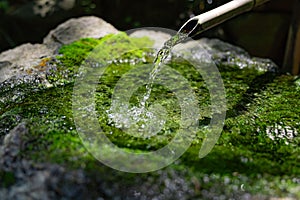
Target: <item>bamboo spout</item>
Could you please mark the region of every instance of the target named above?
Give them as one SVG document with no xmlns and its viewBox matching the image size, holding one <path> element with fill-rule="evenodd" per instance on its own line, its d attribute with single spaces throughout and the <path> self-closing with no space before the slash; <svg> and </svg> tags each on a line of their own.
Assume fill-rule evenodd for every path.
<svg viewBox="0 0 300 200">
<path fill-rule="evenodd" d="M 251 10 L 255 7 L 268 1 L 270 0 L 233 0 L 223 5 L 212 10 L 194 17 L 190 19 L 180 28 L 179 32 L 182 33 L 188 34 L 188 36 L 192 37 L 225 21 L 247 11 Z"/>
</svg>

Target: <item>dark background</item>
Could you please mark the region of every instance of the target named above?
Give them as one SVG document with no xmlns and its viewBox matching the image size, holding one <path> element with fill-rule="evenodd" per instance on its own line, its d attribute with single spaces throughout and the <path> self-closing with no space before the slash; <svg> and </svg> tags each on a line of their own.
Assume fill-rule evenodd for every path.
<svg viewBox="0 0 300 200">
<path fill-rule="evenodd" d="M 192 16 L 202 13 L 225 3 L 230 0 L 75 0 L 74 6 L 70 9 L 64 9 L 60 5 L 63 0 L 39 0 L 34 1 L 24 0 L 0 0 L 0 52 L 14 47 L 20 44 L 28 42 L 35 43 L 41 43 L 43 39 L 51 29 L 70 18 L 88 15 L 95 15 L 102 18 L 120 30 L 126 30 L 134 28 L 147 26 L 162 27 L 177 30 L 188 19 Z M 271 0 L 271 2 L 251 12 L 241 15 L 197 37 L 216 37 L 242 47 L 249 51 L 251 55 L 272 58 L 279 66 L 282 62 L 291 15 L 292 0 Z M 34 12 L 34 7 L 40 10 L 49 10 L 43 14 Z"/>
</svg>

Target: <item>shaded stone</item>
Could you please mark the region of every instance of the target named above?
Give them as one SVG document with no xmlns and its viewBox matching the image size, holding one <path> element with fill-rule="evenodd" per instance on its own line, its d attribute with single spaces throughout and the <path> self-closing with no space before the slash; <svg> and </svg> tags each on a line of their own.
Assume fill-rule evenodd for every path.
<svg viewBox="0 0 300 200">
<path fill-rule="evenodd" d="M 1 200 L 20 199 L 29 199 L 46 200 L 62 198 L 71 199 L 83 199 L 84 197 L 88 197 L 95 193 L 88 194 L 88 181 L 83 171 L 79 170 L 70 171 L 59 165 L 43 163 L 41 164 L 31 162 L 24 159 L 20 159 L 18 155 L 23 148 L 26 141 L 25 136 L 29 133 L 25 123 L 20 123 L 5 136 L 3 144 L 0 148 L 0 171 L 10 172 L 14 172 L 16 183 L 9 188 L 0 188 L 0 192 Z"/>
<path fill-rule="evenodd" d="M 1 163 L 2 166 L 8 166 L 12 163 L 7 163 L 7 161 L 12 162 L 17 156 L 22 149 L 24 145 L 24 141 L 23 138 L 27 133 L 28 135 L 28 130 L 24 123 L 21 123 L 9 132 L 10 133 L 6 135 L 3 142 L 3 146 L 1 147 L 0 156 L 3 159 L 1 159 L 0 163 Z M 5 161 L 3 162 L 1 162 L 1 161 Z"/>
<path fill-rule="evenodd" d="M 245 50 L 241 48 L 222 41 L 218 39 L 213 39 L 203 38 L 196 41 L 190 41 L 183 44 L 179 44 L 174 48 L 174 52 L 184 50 L 184 53 L 189 53 L 192 58 L 198 60 L 203 54 L 210 55 L 212 60 L 219 66 L 233 66 L 237 67 L 241 69 L 246 68 L 252 68 L 264 72 L 268 71 L 273 72 L 277 72 L 278 68 L 276 64 L 272 60 L 268 59 L 253 57 L 246 52 Z"/>
</svg>

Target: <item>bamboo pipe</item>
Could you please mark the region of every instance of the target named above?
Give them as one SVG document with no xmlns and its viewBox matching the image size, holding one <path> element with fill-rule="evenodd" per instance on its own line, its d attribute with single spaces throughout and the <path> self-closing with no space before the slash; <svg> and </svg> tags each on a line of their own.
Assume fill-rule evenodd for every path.
<svg viewBox="0 0 300 200">
<path fill-rule="evenodd" d="M 179 29 L 179 33 L 184 33 L 188 35 L 190 37 L 192 37 L 225 21 L 247 11 L 251 10 L 255 7 L 260 5 L 270 0 L 233 0 L 221 6 L 209 11 L 199 15 L 191 18 Z"/>
</svg>

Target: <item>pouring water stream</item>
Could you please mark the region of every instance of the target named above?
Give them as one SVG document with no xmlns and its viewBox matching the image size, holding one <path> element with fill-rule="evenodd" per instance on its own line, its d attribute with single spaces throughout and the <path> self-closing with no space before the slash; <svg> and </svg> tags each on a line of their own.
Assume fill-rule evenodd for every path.
<svg viewBox="0 0 300 200">
<path fill-rule="evenodd" d="M 113 123 L 115 127 L 120 128 L 127 130 L 127 133 L 135 136 L 147 138 L 152 136 L 158 133 L 165 123 L 165 112 L 164 108 L 158 105 L 152 104 L 148 104 L 149 99 L 152 91 L 154 82 L 156 78 L 162 67 L 162 65 L 166 59 L 170 54 L 172 48 L 177 44 L 185 40 L 189 36 L 185 33 L 181 33 L 179 32 L 165 42 L 162 48 L 158 52 L 153 62 L 151 72 L 149 73 L 149 77 L 146 84 L 146 91 L 140 100 L 139 104 L 136 106 L 129 107 L 128 104 L 123 104 L 122 102 L 118 102 L 117 105 L 111 107 L 108 111 L 108 115 L 110 119 L 109 123 Z"/>
<path fill-rule="evenodd" d="M 172 36 L 170 39 L 165 42 L 163 46 L 158 52 L 154 61 L 154 66 L 150 74 L 149 79 L 146 86 L 146 93 L 143 99 L 140 104 L 141 108 L 145 108 L 147 100 L 149 99 L 152 89 L 153 83 L 157 75 L 160 70 L 162 64 L 169 55 L 171 50 L 176 44 L 180 43 L 188 38 L 198 34 L 229 19 L 237 15 L 249 10 L 270 0 L 234 0 L 227 3 L 217 8 L 197 16 L 190 18 L 179 30 L 176 35 Z"/>
<path fill-rule="evenodd" d="M 188 36 L 187 34 L 178 32 L 178 33 L 165 42 L 163 46 L 158 52 L 154 60 L 153 65 L 154 65 L 152 71 L 150 72 L 148 81 L 146 85 L 146 93 L 144 96 L 144 97 L 140 103 L 141 108 L 144 109 L 146 105 L 146 103 L 149 98 L 150 97 L 154 81 L 161 68 L 161 66 L 169 55 L 172 48 L 177 44 L 185 40 Z"/>
<path fill-rule="evenodd" d="M 232 0 L 224 5 L 202 14 L 191 18 L 181 27 L 177 33 L 164 43 L 163 47 L 159 50 L 153 63 L 153 68 L 149 74 L 149 78 L 146 84 L 146 92 L 138 105 L 131 108 L 129 108 L 121 104 L 116 106 L 118 111 L 116 114 L 116 108 L 112 108 L 108 111 L 111 124 L 114 123 L 117 128 L 121 128 L 130 129 L 130 132 L 138 132 L 138 136 L 147 137 L 154 135 L 158 132 L 160 127 L 164 125 L 165 121 L 160 117 L 155 116 L 156 112 L 148 108 L 147 101 L 149 100 L 156 77 L 160 71 L 163 63 L 170 54 L 172 48 L 179 43 L 185 41 L 188 37 L 192 37 L 237 15 L 250 10 L 259 5 L 270 0 Z"/>
</svg>

